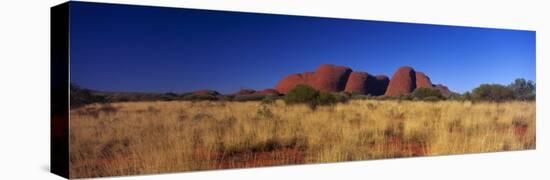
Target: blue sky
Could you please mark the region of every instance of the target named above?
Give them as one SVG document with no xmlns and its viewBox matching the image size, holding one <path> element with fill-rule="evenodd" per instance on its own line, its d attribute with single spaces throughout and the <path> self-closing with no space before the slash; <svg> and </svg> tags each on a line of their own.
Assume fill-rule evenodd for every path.
<svg viewBox="0 0 550 180">
<path fill-rule="evenodd" d="M 70 29 L 71 81 L 87 88 L 106 91 L 155 92 L 186 92 L 198 89 L 212 89 L 225 93 L 235 92 L 242 88 L 264 89 L 274 87 L 279 80 L 288 74 L 314 70 L 320 64 L 327 63 L 347 66 L 356 71 L 364 71 L 374 75 L 383 74 L 390 77 L 398 67 L 408 65 L 430 76 L 433 83 L 446 84 L 453 92 L 466 92 L 484 83 L 510 84 L 516 77 L 535 81 L 535 31 L 528 31 L 480 28 L 372 21 L 229 12 L 186 9 L 71 2 Z"/>
</svg>

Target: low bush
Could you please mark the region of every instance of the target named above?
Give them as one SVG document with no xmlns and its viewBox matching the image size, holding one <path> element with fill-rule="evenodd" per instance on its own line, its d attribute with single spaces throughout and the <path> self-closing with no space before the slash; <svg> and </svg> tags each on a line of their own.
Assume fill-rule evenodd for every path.
<svg viewBox="0 0 550 180">
<path fill-rule="evenodd" d="M 324 92 L 320 92 L 318 98 L 317 96 L 318 105 L 329 105 L 337 103 L 337 100 L 336 95 L 332 94 L 333 93 Z"/>
<path fill-rule="evenodd" d="M 343 93 L 320 92 L 309 86 L 305 85 L 299 85 L 288 92 L 284 99 L 285 103 L 290 104 L 307 104 L 311 107 L 314 108 L 319 105 L 333 105 L 337 103 L 344 103 L 348 102 L 352 95 L 351 94 Z"/>
<path fill-rule="evenodd" d="M 267 105 L 272 104 L 276 101 L 278 97 L 274 95 L 267 95 L 261 100 L 261 104 L 263 104 Z"/>
<path fill-rule="evenodd" d="M 365 94 L 360 94 L 352 93 L 349 98 L 350 99 L 364 100 L 369 99 L 375 99 L 378 97 L 376 96 L 372 96 L 371 94 L 363 95 Z"/>
<path fill-rule="evenodd" d="M 347 93 L 331 93 L 335 98 L 337 103 L 346 103 L 350 100 L 352 95 Z"/>
<path fill-rule="evenodd" d="M 70 86 L 70 104 L 71 108 L 76 108 L 80 107 L 84 105 L 95 103 L 102 103 L 106 102 L 106 98 L 103 96 L 97 95 L 91 90 L 83 88 L 75 84 L 71 83 Z"/>
<path fill-rule="evenodd" d="M 439 90 L 432 88 L 427 88 L 421 87 L 423 88 L 418 88 L 413 91 L 410 95 L 413 99 L 429 101 L 435 101 L 444 99 L 444 97 Z"/>
<path fill-rule="evenodd" d="M 285 103 L 290 104 L 307 104 L 311 107 L 316 107 L 318 103 L 319 93 L 320 92 L 311 87 L 307 85 L 298 85 L 292 89 L 288 92 L 284 98 Z"/>
<path fill-rule="evenodd" d="M 507 87 L 511 89 L 513 91 L 513 95 L 516 100 L 524 100 L 522 101 L 529 100 L 535 100 L 536 98 L 536 86 L 535 82 L 530 80 L 526 80 L 522 78 L 518 78 L 513 82 L 509 85 Z"/>
<path fill-rule="evenodd" d="M 472 90 L 472 100 L 479 101 L 494 101 L 498 102 L 515 99 L 514 98 L 514 93 L 512 89 L 506 86 L 501 85 L 497 84 L 483 84 L 478 87 Z"/>
</svg>

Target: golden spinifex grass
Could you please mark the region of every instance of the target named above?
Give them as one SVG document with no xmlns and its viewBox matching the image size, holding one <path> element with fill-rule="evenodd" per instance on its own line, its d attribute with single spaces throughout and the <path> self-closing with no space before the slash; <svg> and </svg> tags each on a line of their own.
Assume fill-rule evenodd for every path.
<svg viewBox="0 0 550 180">
<path fill-rule="evenodd" d="M 71 177 L 86 177 L 154 173 L 226 168 L 251 167 L 288 164 L 316 163 L 417 156 L 456 154 L 531 149 L 535 148 L 535 102 L 507 102 L 503 103 L 446 101 L 437 102 L 353 100 L 345 104 L 319 107 L 313 110 L 304 105 L 287 105 L 279 100 L 272 104 L 263 104 L 259 102 L 192 102 L 184 101 L 162 102 L 139 102 L 117 103 L 104 105 L 94 104 L 71 110 L 70 135 L 70 159 Z"/>
</svg>

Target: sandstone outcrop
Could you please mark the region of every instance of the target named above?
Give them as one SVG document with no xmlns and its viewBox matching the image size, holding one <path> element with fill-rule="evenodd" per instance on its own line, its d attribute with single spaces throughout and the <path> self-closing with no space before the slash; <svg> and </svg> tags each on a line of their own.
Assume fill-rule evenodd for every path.
<svg viewBox="0 0 550 180">
<path fill-rule="evenodd" d="M 275 88 L 278 92 L 285 94 L 297 85 L 302 84 L 307 84 L 302 75 L 303 74 L 292 74 L 285 77 L 281 80 L 278 83 Z"/>
<path fill-rule="evenodd" d="M 278 91 L 275 89 L 263 89 L 265 90 L 257 91 L 256 94 L 265 95 L 272 95 L 276 96 L 280 95 L 279 91 Z"/>
<path fill-rule="evenodd" d="M 365 72 L 351 72 L 347 81 L 344 91 L 346 92 L 353 93 L 366 94 L 367 80 L 369 74 Z"/>
<path fill-rule="evenodd" d="M 313 81 L 307 83 L 316 89 L 320 91 L 331 92 L 336 92 L 343 91 L 345 88 L 347 80 L 349 76 L 352 71 L 349 67 L 338 66 L 329 64 L 321 64 L 317 69 L 313 77 Z"/>
<path fill-rule="evenodd" d="M 417 71 L 415 75 L 416 77 L 416 88 L 432 88 L 433 86 L 431 81 L 429 77 L 424 74 L 424 73 Z"/>
<path fill-rule="evenodd" d="M 237 96 L 247 95 L 251 95 L 255 93 L 256 93 L 256 91 L 252 89 L 242 89 L 240 90 L 237 92 L 232 94 L 234 95 Z"/>
<path fill-rule="evenodd" d="M 192 92 L 192 94 L 199 95 L 220 95 L 220 93 L 214 90 L 204 89 L 200 90 L 197 90 Z"/>
<path fill-rule="evenodd" d="M 407 66 L 400 67 L 393 75 L 391 79 L 384 75 L 380 75 L 374 76 L 366 72 L 354 71 L 348 67 L 329 64 L 322 64 L 317 68 L 315 72 L 308 72 L 292 74 L 285 77 L 279 81 L 275 88 L 278 93 L 285 94 L 297 85 L 302 84 L 308 85 L 319 91 L 330 92 L 344 92 L 378 96 L 382 95 L 391 96 L 396 96 L 409 94 L 418 88 L 434 88 L 438 89 L 445 95 L 453 93 L 448 88 L 442 85 L 433 85 L 430 78 L 422 72 L 416 71 L 411 67 Z"/>
<path fill-rule="evenodd" d="M 415 71 L 412 67 L 406 66 L 402 67 L 400 67 L 394 74 L 391 79 L 385 93 L 386 96 L 395 96 L 404 95 L 412 92 L 416 87 L 416 75 Z"/>
<path fill-rule="evenodd" d="M 452 93 L 448 88 L 448 87 L 442 84 L 436 84 L 438 85 L 434 85 L 433 87 L 439 90 L 444 97 L 449 97 Z"/>
</svg>

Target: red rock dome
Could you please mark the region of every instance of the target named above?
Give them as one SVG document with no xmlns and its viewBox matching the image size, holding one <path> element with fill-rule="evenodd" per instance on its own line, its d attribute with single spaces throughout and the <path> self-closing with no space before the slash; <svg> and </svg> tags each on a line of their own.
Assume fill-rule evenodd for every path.
<svg viewBox="0 0 550 180">
<path fill-rule="evenodd" d="M 321 64 L 317 69 L 314 76 L 313 81 L 308 83 L 316 89 L 320 91 L 331 92 L 336 92 L 343 91 L 345 88 L 347 80 L 349 76 L 352 71 L 349 67 L 337 66 L 329 64 Z"/>
<path fill-rule="evenodd" d="M 293 74 L 286 76 L 286 77 L 279 81 L 275 88 L 278 92 L 285 94 L 297 85 L 302 84 L 307 84 L 302 75 L 303 74 Z"/>
<path fill-rule="evenodd" d="M 311 87 L 311 84 L 313 81 L 315 74 L 314 72 L 306 72 L 302 73 L 302 76 L 306 84 L 310 85 Z"/>
<path fill-rule="evenodd" d="M 416 79 L 416 88 L 422 88 L 420 87 L 427 88 L 432 88 L 433 86 L 431 81 L 429 77 L 424 74 L 425 73 L 419 72 L 417 71 L 415 75 Z"/>
<path fill-rule="evenodd" d="M 410 93 L 416 89 L 421 87 L 430 88 L 437 88 L 432 83 L 429 77 L 425 74 L 421 72 L 416 72 L 412 67 L 406 66 L 400 67 L 393 75 L 391 79 L 384 75 L 373 76 L 365 72 L 353 72 L 351 68 L 329 64 L 322 64 L 317 68 L 315 72 L 308 72 L 292 74 L 287 76 L 278 82 L 278 83 L 274 89 L 280 93 L 285 94 L 297 85 L 302 84 L 308 85 L 319 91 L 332 92 L 339 92 L 343 91 L 352 93 L 369 94 L 376 96 L 384 95 L 389 96 L 397 96 Z M 450 94 L 451 92 L 445 87 L 443 86 L 438 88 L 445 94 Z"/>
<path fill-rule="evenodd" d="M 345 92 L 363 94 L 367 94 L 368 92 L 367 91 L 370 86 L 374 86 L 374 77 L 365 72 L 351 72 L 349 76 L 344 90 Z"/>
<path fill-rule="evenodd" d="M 413 91 L 416 87 L 416 75 L 415 71 L 412 67 L 406 66 L 402 67 L 400 67 L 393 75 L 390 81 L 386 91 L 385 94 L 387 96 L 397 96 L 407 94 Z"/>
</svg>

